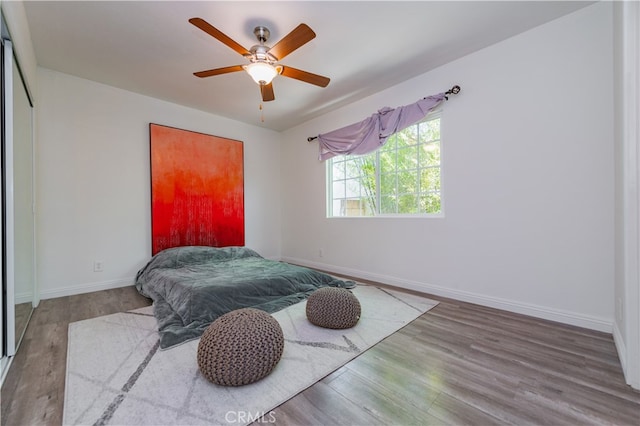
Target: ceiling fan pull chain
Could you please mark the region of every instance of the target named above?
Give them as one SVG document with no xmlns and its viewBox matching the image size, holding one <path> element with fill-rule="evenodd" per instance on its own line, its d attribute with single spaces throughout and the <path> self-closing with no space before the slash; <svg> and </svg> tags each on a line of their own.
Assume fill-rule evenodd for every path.
<svg viewBox="0 0 640 426">
<path fill-rule="evenodd" d="M 262 101 L 259 105 L 260 114 L 261 122 L 264 122 L 264 113 Z"/>
</svg>

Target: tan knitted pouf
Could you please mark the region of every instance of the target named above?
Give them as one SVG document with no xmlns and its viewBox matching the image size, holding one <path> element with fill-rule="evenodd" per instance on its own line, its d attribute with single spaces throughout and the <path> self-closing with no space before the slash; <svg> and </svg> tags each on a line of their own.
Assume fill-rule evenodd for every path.
<svg viewBox="0 0 640 426">
<path fill-rule="evenodd" d="M 252 383 L 265 377 L 272 371 L 279 361 L 282 355 L 284 346 L 284 338 L 282 330 L 278 322 L 269 314 L 261 310 L 250 308 L 245 308 L 230 312 L 219 317 L 205 330 L 198 345 L 197 358 L 199 369 L 206 378 L 216 384 L 226 386 L 238 386 Z"/>
<path fill-rule="evenodd" d="M 361 314 L 361 306 L 357 298 L 350 291 L 343 288 L 331 287 L 324 287 L 315 291 L 309 296 L 306 306 L 306 315 L 309 321 L 314 324 L 321 327 L 335 329 L 345 329 L 355 326 L 359 319 Z"/>
</svg>

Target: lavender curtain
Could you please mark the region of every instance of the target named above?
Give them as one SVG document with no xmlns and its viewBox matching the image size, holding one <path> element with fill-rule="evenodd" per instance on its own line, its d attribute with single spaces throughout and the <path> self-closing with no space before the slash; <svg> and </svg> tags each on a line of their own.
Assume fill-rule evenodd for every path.
<svg viewBox="0 0 640 426">
<path fill-rule="evenodd" d="M 323 161 L 338 155 L 354 154 L 360 155 L 372 152 L 384 145 L 389 136 L 419 121 L 435 108 L 445 99 L 446 93 L 439 94 L 426 97 L 412 104 L 395 108 L 384 107 L 363 121 L 323 134 L 318 135 L 319 148 L 320 152 L 319 159 Z"/>
</svg>

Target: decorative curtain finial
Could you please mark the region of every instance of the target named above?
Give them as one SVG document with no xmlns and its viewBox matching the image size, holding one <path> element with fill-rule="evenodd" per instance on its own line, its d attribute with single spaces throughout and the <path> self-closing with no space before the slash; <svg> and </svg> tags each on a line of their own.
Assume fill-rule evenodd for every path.
<svg viewBox="0 0 640 426">
<path fill-rule="evenodd" d="M 449 90 L 445 92 L 445 99 L 448 100 L 448 96 L 447 95 L 453 94 L 457 94 L 459 93 L 461 89 L 459 85 L 455 85 Z"/>
</svg>

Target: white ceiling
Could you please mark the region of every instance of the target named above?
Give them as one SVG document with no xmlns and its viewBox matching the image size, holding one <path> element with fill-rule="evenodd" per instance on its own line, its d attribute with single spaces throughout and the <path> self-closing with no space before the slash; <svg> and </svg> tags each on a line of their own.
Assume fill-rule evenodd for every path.
<svg viewBox="0 0 640 426">
<path fill-rule="evenodd" d="M 593 2 L 563 1 L 501 1 L 495 2 L 473 1 L 411 1 L 407 2 L 319 1 L 231 1 L 144 1 L 140 2 L 92 1 L 26 1 L 24 5 L 38 64 L 44 67 L 251 124 L 281 131 L 420 74 L 475 51 L 581 8 Z M 261 101 L 259 88 L 244 71 L 201 79 L 191 74 L 196 71 L 248 63 L 243 57 L 188 22 L 191 17 L 201 17 L 246 48 L 258 43 L 252 33 L 256 25 L 266 26 L 272 32 L 268 44 L 272 46 L 300 23 L 307 23 L 318 36 L 285 58 L 282 64 L 332 78 L 329 87 L 322 88 L 280 76 L 273 81 L 276 101 L 264 103 L 265 122 L 261 122 L 259 108 Z"/>
</svg>

